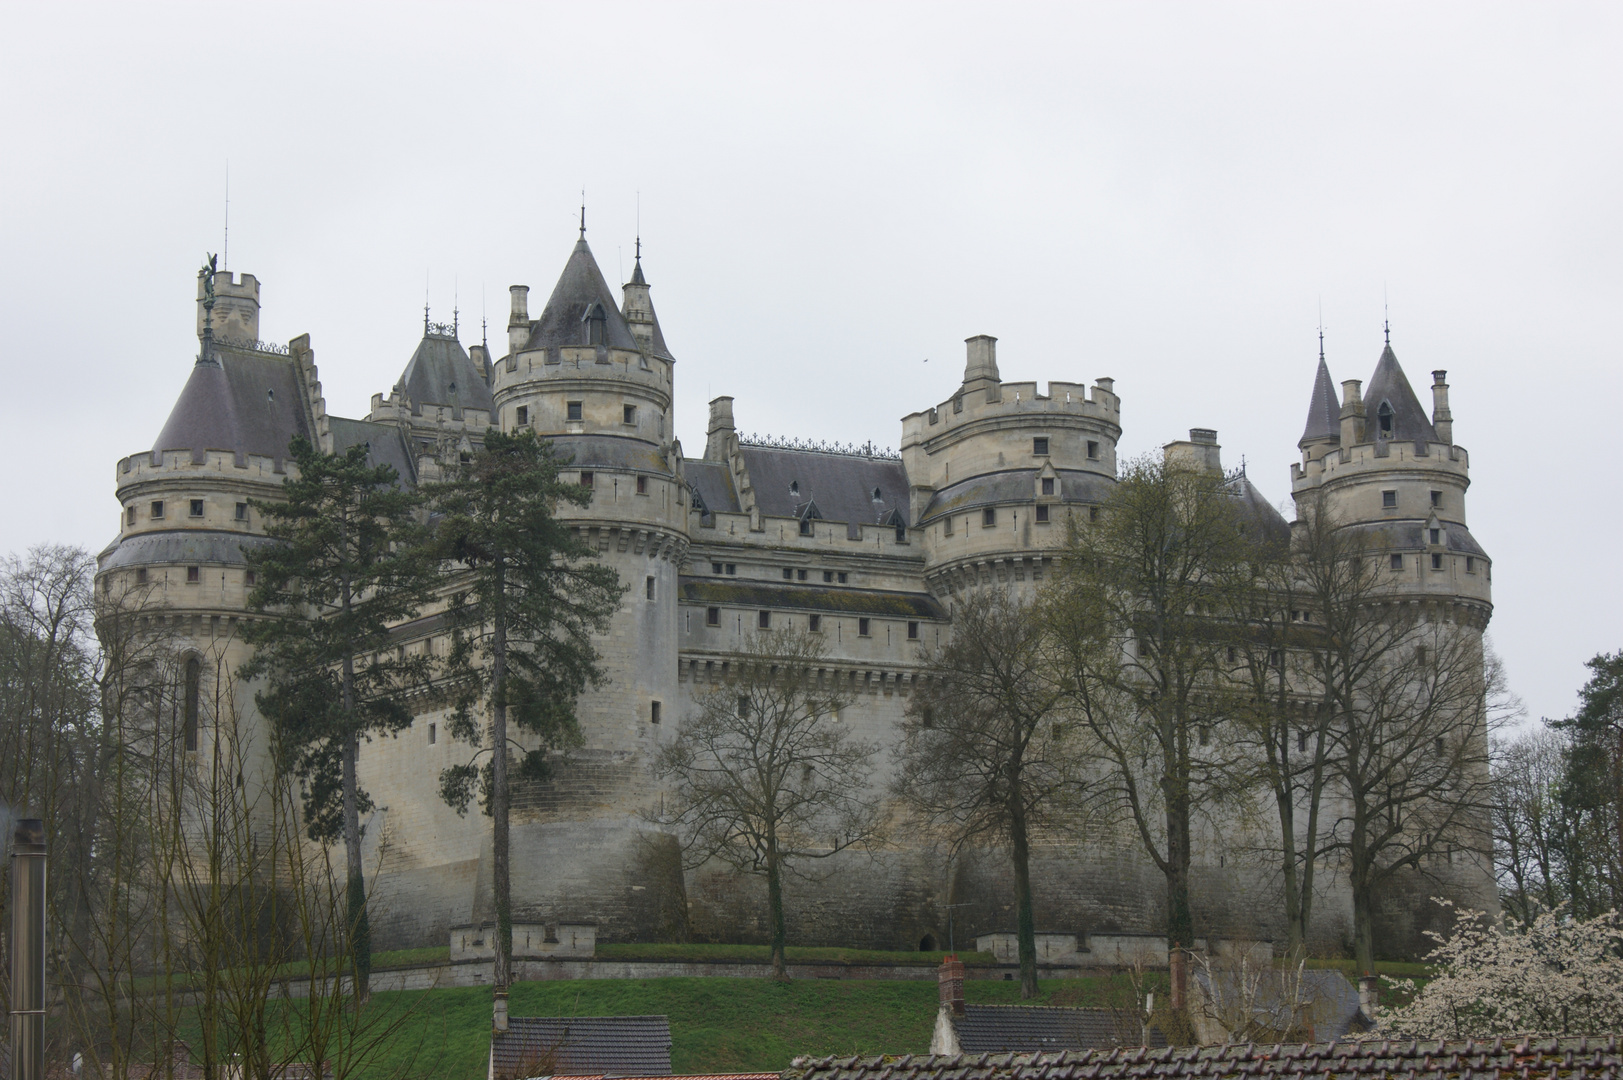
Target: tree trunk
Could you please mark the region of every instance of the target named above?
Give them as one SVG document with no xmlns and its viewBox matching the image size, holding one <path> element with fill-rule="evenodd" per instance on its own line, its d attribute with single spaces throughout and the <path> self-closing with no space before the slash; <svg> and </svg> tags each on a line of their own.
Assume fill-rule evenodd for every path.
<svg viewBox="0 0 1623 1080">
<path fill-rule="evenodd" d="M 493 666 L 493 746 L 491 811 L 493 822 L 493 887 L 497 925 L 494 983 L 497 989 L 505 990 L 512 982 L 512 936 L 509 833 L 509 800 L 507 756 L 506 654 L 507 650 L 505 608 L 503 593 L 505 583 L 498 568 L 493 624 L 492 660 Z"/>
<path fill-rule="evenodd" d="M 354 981 L 354 997 L 359 1005 L 369 1000 L 371 960 L 370 933 L 358 818 L 357 773 L 358 738 L 351 732 L 345 735 L 342 759 L 342 800 L 343 826 L 346 857 L 346 896 L 348 937 Z"/>
<path fill-rule="evenodd" d="M 1168 948 L 1192 949 L 1194 941 L 1192 913 L 1190 904 L 1189 875 L 1191 848 L 1188 795 L 1176 794 L 1169 798 L 1166 817 L 1167 837 L 1167 859 L 1165 870 L 1168 905 Z"/>
<path fill-rule="evenodd" d="M 1373 890 L 1371 884 L 1355 871 L 1351 886 L 1354 914 L 1355 962 L 1359 976 L 1374 974 L 1373 941 Z"/>
<path fill-rule="evenodd" d="M 788 980 L 785 955 L 786 937 L 782 893 L 781 869 L 775 843 L 770 844 L 767 859 L 767 878 L 772 939 L 771 946 L 772 978 Z"/>
<path fill-rule="evenodd" d="M 1017 795 L 1010 799 L 1010 821 L 1011 849 L 1015 878 L 1018 956 L 1022 999 L 1036 998 L 1038 992 L 1035 948 L 1034 919 L 1029 864 L 1029 847 L 1023 802 Z"/>
<path fill-rule="evenodd" d="M 370 931 L 366 899 L 358 809 L 357 763 L 358 743 L 355 727 L 354 658 L 346 653 L 342 665 L 341 702 L 345 726 L 341 768 L 343 832 L 346 856 L 346 919 L 354 982 L 354 995 L 357 1006 L 369 1001 L 371 960 Z M 344 614 L 349 615 L 353 599 L 349 577 L 346 572 L 342 579 L 341 603 Z M 347 539 L 345 532 L 341 530 L 341 539 Z"/>
</svg>

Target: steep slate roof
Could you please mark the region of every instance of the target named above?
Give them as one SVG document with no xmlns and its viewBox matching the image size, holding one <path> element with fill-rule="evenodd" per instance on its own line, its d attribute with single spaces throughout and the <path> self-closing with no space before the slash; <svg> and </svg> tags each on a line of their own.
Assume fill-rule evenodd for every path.
<svg viewBox="0 0 1623 1080">
<path fill-rule="evenodd" d="M 759 509 L 765 515 L 798 517 L 812 501 L 822 519 L 851 525 L 887 523 L 893 511 L 908 526 L 909 482 L 901 460 L 859 455 L 745 445 L 740 448 Z M 872 499 L 876 488 L 881 499 Z"/>
<path fill-rule="evenodd" d="M 1472 1041 L 1405 1040 L 1272 1045 L 1244 1044 L 1156 1049 L 1142 1048 L 1030 1054 L 1013 1053 L 947 1056 L 907 1055 L 892 1057 L 799 1057 L 781 1074 L 782 1080 L 1184 1080 L 1385 1080 L 1389 1077 L 1446 1077 L 1450 1080 L 1503 1080 L 1507 1077 L 1565 1077 L 1574 1080 L 1617 1080 L 1622 1072 L 1617 1036 L 1598 1038 Z"/>
<path fill-rule="evenodd" d="M 404 434 L 398 426 L 374 422 L 329 416 L 329 428 L 336 453 L 343 453 L 354 445 L 365 443 L 369 448 L 369 461 L 373 464 L 387 464 L 393 466 L 405 486 L 416 486 L 415 458 Z"/>
<path fill-rule="evenodd" d="M 1348 530 L 1363 536 L 1367 544 L 1374 549 L 1403 550 L 1419 550 L 1427 546 L 1424 521 L 1404 521 L 1364 523 L 1347 526 Z M 1486 557 L 1486 553 L 1465 526 L 1444 520 L 1439 523 L 1444 532 L 1445 548 L 1451 552 Z"/>
<path fill-rule="evenodd" d="M 605 345 L 637 352 L 640 348 L 622 314 L 617 301 L 606 282 L 583 236 L 576 244 L 546 305 L 537 320 L 532 323 L 527 349 L 554 348 L 586 345 L 585 316 L 594 303 L 602 304 L 605 320 Z"/>
<path fill-rule="evenodd" d="M 1290 538 L 1291 526 L 1277 509 L 1243 473 L 1237 479 L 1231 482 L 1231 491 L 1241 502 L 1241 516 L 1260 532 L 1264 538 L 1283 542 Z"/>
<path fill-rule="evenodd" d="M 492 1032 L 492 1073 L 497 1077 L 525 1077 L 537 1075 L 667 1076 L 671 1073 L 669 1024 L 666 1015 L 646 1016 L 550 1018 L 510 1018 L 508 1031 Z M 535 1065 L 537 1072 L 525 1071 Z"/>
<path fill-rule="evenodd" d="M 1439 440 L 1427 414 L 1406 377 L 1389 343 L 1384 349 L 1364 394 L 1366 410 L 1366 437 L 1373 442 L 1382 441 L 1378 415 L 1382 401 L 1389 402 L 1393 410 L 1391 441 L 1416 441 L 1435 442 Z"/>
<path fill-rule="evenodd" d="M 471 408 L 489 411 L 493 409 L 493 399 L 482 372 L 455 338 L 445 334 L 425 333 L 397 384 L 412 404 L 414 413 L 420 413 L 423 405 L 449 406 L 456 410 Z"/>
<path fill-rule="evenodd" d="M 728 512 L 737 513 L 741 508 L 729 469 L 725 463 L 707 461 L 703 459 L 684 458 L 683 463 L 684 475 L 690 486 L 696 491 L 703 510 L 708 513 Z"/>
<path fill-rule="evenodd" d="M 966 1004 L 964 1017 L 951 1019 L 962 1051 L 967 1054 L 1019 1051 L 1056 1052 L 1066 1050 L 1106 1049 L 1127 1044 L 1137 1045 L 1141 1037 L 1140 1025 L 1128 1018 L 1129 1032 L 1122 1031 L 1121 1016 L 1114 1010 L 1009 1005 L 1005 1006 Z M 1150 1033 L 1151 1045 L 1166 1046 L 1165 1039 L 1157 1029 Z"/>
<path fill-rule="evenodd" d="M 1320 356 L 1305 427 L 1299 445 L 1321 438 L 1339 438 L 1340 418 L 1340 406 L 1336 390 L 1325 360 Z"/>
<path fill-rule="evenodd" d="M 641 440 L 615 435 L 598 434 L 594 435 L 563 435 L 549 437 L 559 459 L 571 460 L 574 467 L 636 470 L 665 472 L 667 468 L 665 458 L 655 446 Z"/>
<path fill-rule="evenodd" d="M 241 465 L 249 454 L 284 460 L 292 437 L 297 433 L 309 436 L 296 362 L 290 356 L 216 347 L 215 361 L 195 364 L 176 403 L 153 446 L 153 452 L 188 450 L 199 464 L 209 450 L 232 452 Z"/>
</svg>

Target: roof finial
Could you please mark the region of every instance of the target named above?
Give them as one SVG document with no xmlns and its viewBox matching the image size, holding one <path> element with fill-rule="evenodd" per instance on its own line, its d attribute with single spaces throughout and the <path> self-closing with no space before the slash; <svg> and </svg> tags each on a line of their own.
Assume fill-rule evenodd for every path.
<svg viewBox="0 0 1623 1080">
<path fill-rule="evenodd" d="M 430 277 L 430 271 L 425 271 L 425 293 L 424 316 L 424 335 L 427 336 L 430 328 L 430 309 L 429 305 Z"/>
<path fill-rule="evenodd" d="M 580 239 L 584 240 L 586 228 L 585 223 L 585 193 L 583 188 L 581 192 L 580 223 Z"/>
<path fill-rule="evenodd" d="M 1383 324 L 1385 335 L 1385 344 L 1389 349 L 1390 343 L 1390 335 L 1389 304 L 1386 287 L 1383 282 Z"/>
<path fill-rule="evenodd" d="M 482 281 L 481 294 L 481 345 L 486 348 L 488 355 L 488 320 L 486 316 L 486 307 L 484 285 Z"/>
<path fill-rule="evenodd" d="M 640 267 L 640 189 L 636 194 L 636 220 L 635 261 Z"/>
<path fill-rule="evenodd" d="M 1319 298 L 1319 322 L 1318 326 L 1319 342 L 1319 357 L 1321 364 L 1325 361 L 1324 346 L 1324 329 L 1322 313 L 1322 297 Z"/>
<path fill-rule="evenodd" d="M 454 279 L 453 302 L 453 337 L 459 339 L 459 274 Z"/>
</svg>

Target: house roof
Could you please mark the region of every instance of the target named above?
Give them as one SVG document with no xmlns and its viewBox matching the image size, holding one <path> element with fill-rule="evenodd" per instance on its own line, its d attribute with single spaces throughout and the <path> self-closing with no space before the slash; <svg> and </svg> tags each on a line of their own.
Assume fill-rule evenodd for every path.
<svg viewBox="0 0 1623 1080">
<path fill-rule="evenodd" d="M 1325 360 L 1321 355 L 1319 360 L 1306 423 L 1299 445 L 1322 438 L 1339 439 L 1340 407 L 1336 390 Z"/>
<path fill-rule="evenodd" d="M 1389 343 L 1384 349 L 1364 394 L 1366 411 L 1366 436 L 1371 442 L 1392 441 L 1435 442 L 1439 440 L 1427 414 L 1406 377 Z M 1390 404 L 1393 415 L 1390 435 L 1382 436 L 1379 417 L 1382 403 Z"/>
<path fill-rule="evenodd" d="M 425 332 L 397 384 L 418 414 L 424 406 L 447 406 L 456 410 L 471 408 L 488 411 L 493 409 L 492 395 L 484 376 L 455 337 L 439 332 Z"/>
<path fill-rule="evenodd" d="M 1302 1006 L 1285 1004 L 1285 986 L 1273 979 L 1262 979 L 1255 987 L 1252 1007 L 1257 1018 L 1277 1031 L 1289 1030 L 1299 1023 L 1305 1025 L 1315 1038 L 1340 1039 L 1351 1033 L 1369 1031 L 1370 1023 L 1362 1012 L 1357 990 L 1341 972 L 1331 969 L 1304 970 L 1300 974 L 1295 996 Z M 1196 971 L 1194 977 L 1207 995 L 1215 978 L 1219 1000 L 1235 1001 L 1239 993 L 1239 973 L 1231 969 L 1211 973 Z"/>
<path fill-rule="evenodd" d="M 585 324 L 588 316 L 600 304 L 604 321 L 604 345 L 613 348 L 641 351 L 584 237 L 577 242 L 553 291 L 538 319 L 532 323 L 527 349 L 550 349 L 586 345 Z"/>
<path fill-rule="evenodd" d="M 337 417 L 329 417 L 329 431 L 333 438 L 334 453 L 342 454 L 354 445 L 365 444 L 368 448 L 368 462 L 372 465 L 388 464 L 394 468 L 403 486 L 414 487 L 416 480 L 416 466 L 415 457 L 403 431 L 394 425 Z"/>
<path fill-rule="evenodd" d="M 799 1057 L 781 1075 L 783 1080 L 1164 1080 L 1384 1080 L 1388 1077 L 1446 1077 L 1450 1080 L 1501 1080 L 1506 1077 L 1562 1075 L 1577 1080 L 1618 1080 L 1621 1072 L 1617 1036 L 1598 1038 L 1472 1041 L 1403 1040 L 1293 1044 L 1238 1044 L 1192 1047 L 1115 1049 L 1057 1053 L 1012 1053 L 946 1056 L 914 1055 L 875 1057 Z"/>
<path fill-rule="evenodd" d="M 961 1049 L 966 1054 L 1018 1051 L 1037 1051 L 1050 1052 L 1110 1048 L 1127 1044 L 1138 1045 L 1143 1039 L 1142 1025 L 1132 1017 L 1112 1009 L 966 1004 L 964 1016 L 951 1018 Z M 1160 1032 L 1151 1030 L 1151 1045 L 1167 1045 Z"/>
<path fill-rule="evenodd" d="M 671 1074 L 670 1056 L 671 1040 L 667 1016 L 642 1016 L 550 1018 L 510 1018 L 508 1030 L 492 1032 L 492 1074 L 498 1080 L 546 1075 L 627 1077 L 632 1076 L 667 1076 Z"/>
</svg>

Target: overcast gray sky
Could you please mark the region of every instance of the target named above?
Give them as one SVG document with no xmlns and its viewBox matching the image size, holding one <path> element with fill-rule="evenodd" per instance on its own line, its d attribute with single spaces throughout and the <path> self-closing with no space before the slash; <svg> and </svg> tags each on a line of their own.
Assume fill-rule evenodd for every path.
<svg viewBox="0 0 1623 1080">
<path fill-rule="evenodd" d="M 1198 425 L 1218 428 L 1227 465 L 1241 460 L 1270 499 L 1285 501 L 1314 371 L 1320 301 L 1333 377 L 1368 379 L 1380 351 L 1383 296 L 1389 298 L 1393 346 L 1424 400 L 1432 368 L 1449 369 L 1457 440 L 1471 451 L 1470 528 L 1495 560 L 1493 636 L 1534 716 L 1569 713 L 1589 655 L 1623 646 L 1618 445 L 1623 49 L 1623 7 L 1547 4 L 566 4 L 6 4 L 0 47 L 0 287 L 9 446 L 0 552 L 54 540 L 100 549 L 116 532 L 115 459 L 150 446 L 193 363 L 195 269 L 220 246 L 230 161 L 230 268 L 260 277 L 266 340 L 311 333 L 330 411 L 357 417 L 395 381 L 420 336 L 425 282 L 438 320 L 460 301 L 465 342 L 476 341 L 482 303 L 503 341 L 507 286 L 529 283 L 543 304 L 574 241 L 580 189 L 586 188 L 589 240 L 611 282 L 629 272 L 639 196 L 646 271 L 677 369 L 677 429 L 689 455 L 702 452 L 707 399 L 732 393 L 743 430 L 897 445 L 901 416 L 945 399 L 961 377 L 966 336 L 995 334 L 1005 379 L 1118 380 L 1128 453 L 1148 451 Z"/>
</svg>

